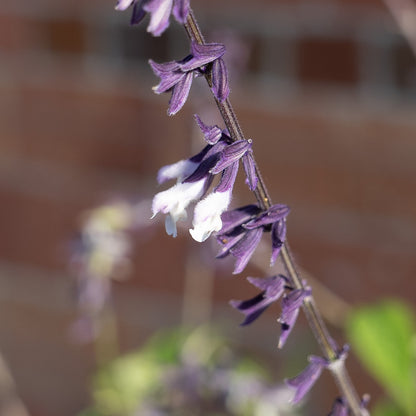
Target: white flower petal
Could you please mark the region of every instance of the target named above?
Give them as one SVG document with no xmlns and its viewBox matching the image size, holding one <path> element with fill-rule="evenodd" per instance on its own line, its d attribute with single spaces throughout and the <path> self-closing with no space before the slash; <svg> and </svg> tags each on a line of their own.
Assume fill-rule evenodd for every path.
<svg viewBox="0 0 416 416">
<path fill-rule="evenodd" d="M 118 10 L 122 11 L 127 9 L 133 2 L 133 0 L 119 0 L 116 6 L 115 7 L 116 10 Z"/>
<path fill-rule="evenodd" d="M 186 208 L 191 202 L 200 198 L 204 192 L 206 179 L 202 179 L 202 180 L 190 183 L 178 183 L 167 190 L 156 194 L 152 202 L 152 208 L 153 214 L 152 218 L 156 216 L 160 212 L 168 215 L 170 219 L 166 219 L 165 225 L 167 233 L 170 235 L 176 236 L 176 223 L 179 219 L 183 219 L 187 217 Z"/>
<path fill-rule="evenodd" d="M 158 171 L 157 178 L 159 184 L 163 183 L 168 180 L 176 178 L 179 182 L 181 181 L 193 173 L 199 164 L 193 162 L 189 160 L 180 160 L 179 162 L 169 165 L 163 167 Z"/>
<path fill-rule="evenodd" d="M 225 192 L 213 192 L 195 206 L 193 224 L 194 228 L 190 230 L 191 235 L 196 241 L 201 242 L 205 241 L 211 234 L 213 232 L 219 231 L 222 227 L 221 214 L 228 208 L 231 198 L 231 191 Z"/>
</svg>

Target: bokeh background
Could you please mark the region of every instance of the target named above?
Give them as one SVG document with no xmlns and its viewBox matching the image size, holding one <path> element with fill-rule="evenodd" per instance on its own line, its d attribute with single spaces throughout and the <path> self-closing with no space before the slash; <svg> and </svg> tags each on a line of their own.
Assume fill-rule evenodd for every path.
<svg viewBox="0 0 416 416">
<path fill-rule="evenodd" d="M 115 198 L 145 203 L 156 192 L 155 174 L 160 167 L 188 156 L 203 144 L 190 115 L 198 111 L 207 122 L 219 121 L 202 78 L 194 86 L 190 100 L 178 116 L 170 118 L 166 115 L 168 96 L 155 96 L 150 89 L 157 82 L 146 61 L 151 58 L 158 62 L 185 57 L 188 47 L 183 29 L 174 23 L 162 38 L 151 38 L 143 26 L 129 27 L 130 12 L 115 12 L 113 0 L 1 2 L 0 8 L 0 352 L 4 361 L 1 415 L 73 416 L 90 402 L 89 379 L 97 364 L 94 344 L 76 344 L 68 331 L 77 314 L 73 285 L 74 277 L 68 267 L 73 241 L 82 223 L 83 212 Z M 247 137 L 253 138 L 255 154 L 275 202 L 287 203 L 293 209 L 288 221 L 290 242 L 298 263 L 332 294 L 323 307 L 332 329 L 342 341 L 342 317 L 332 296 L 338 296 L 352 306 L 387 297 L 399 297 L 414 305 L 416 262 L 416 59 L 388 9 L 381 0 L 339 1 L 193 0 L 193 7 L 208 40 L 230 42 L 232 100 Z M 130 351 L 157 329 L 186 323 L 195 324 L 211 319 L 224 326 L 235 343 L 266 361 L 275 372 L 287 377 L 292 355 L 302 357 L 297 370 L 305 366 L 307 353 L 318 352 L 301 323 L 286 351 L 276 352 L 276 310 L 262 318 L 253 328 L 238 329 L 240 317 L 227 303 L 230 298 L 243 298 L 253 293 L 243 276 L 260 274 L 254 266 L 241 276 L 230 276 L 232 262 L 215 266 L 209 256 L 210 244 L 202 252 L 183 230 L 175 241 L 165 235 L 162 223 L 135 231 L 129 279 L 114 283 L 113 308 L 115 312 L 120 351 Z M 369 392 L 375 398 L 381 393 L 353 357 L 350 365 L 360 392 Z M 328 377 L 317 388 L 317 399 L 329 409 L 335 391 Z M 251 197 L 240 183 L 236 203 L 251 203 Z M 151 213 L 142 208 L 141 215 L 147 219 Z M 327 292 L 317 285 L 317 297 Z"/>
</svg>

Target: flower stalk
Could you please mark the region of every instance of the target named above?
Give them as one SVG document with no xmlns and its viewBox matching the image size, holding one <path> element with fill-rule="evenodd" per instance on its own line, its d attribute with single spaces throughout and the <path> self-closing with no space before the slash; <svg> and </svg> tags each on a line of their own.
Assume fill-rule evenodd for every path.
<svg viewBox="0 0 416 416">
<path fill-rule="evenodd" d="M 328 330 L 313 299 L 312 295 L 308 295 L 303 301 L 302 307 L 312 331 L 324 355 L 328 362 L 338 364 L 328 366 L 337 384 L 341 394 L 348 406 L 353 416 L 365 416 L 369 414 L 367 410 L 363 408 L 361 399 L 359 397 L 345 367 L 344 360 L 339 359 L 340 352 L 336 344 L 329 334 Z M 214 97 L 220 113 L 233 141 L 246 140 L 230 101 L 228 98 L 221 102 L 215 97 Z M 286 241 L 281 248 L 280 254 L 290 282 L 294 289 L 305 289 L 304 281 L 298 271 L 287 242 Z M 255 166 L 255 172 L 258 179 L 257 186 L 253 192 L 259 205 L 263 210 L 267 210 L 273 205 L 259 169 L 253 158 L 253 162 Z M 188 35 L 191 40 L 200 44 L 205 44 L 204 37 L 200 29 L 192 10 L 190 8 L 184 27 Z M 210 70 L 204 75 L 210 88 L 212 86 L 212 80 Z"/>
</svg>

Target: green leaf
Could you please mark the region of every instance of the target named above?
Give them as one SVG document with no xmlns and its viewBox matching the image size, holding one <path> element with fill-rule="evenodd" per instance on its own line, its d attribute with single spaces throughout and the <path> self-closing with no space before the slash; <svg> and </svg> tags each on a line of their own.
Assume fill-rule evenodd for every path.
<svg viewBox="0 0 416 416">
<path fill-rule="evenodd" d="M 372 416 L 405 416 L 403 412 L 394 404 L 390 402 L 378 402 L 372 412 Z"/>
<path fill-rule="evenodd" d="M 348 336 L 355 352 L 366 367 L 397 403 L 407 416 L 416 414 L 415 356 L 412 350 L 412 341 L 415 331 L 413 317 L 409 308 L 399 301 L 389 300 L 376 305 L 363 307 L 355 310 L 348 319 L 347 326 Z"/>
</svg>

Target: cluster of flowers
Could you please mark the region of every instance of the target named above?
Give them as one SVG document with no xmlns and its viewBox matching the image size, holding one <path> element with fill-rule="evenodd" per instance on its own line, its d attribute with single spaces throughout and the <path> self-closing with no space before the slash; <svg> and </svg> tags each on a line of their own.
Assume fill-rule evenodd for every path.
<svg viewBox="0 0 416 416">
<path fill-rule="evenodd" d="M 165 224 L 167 233 L 175 237 L 177 233 L 176 222 L 187 217 L 187 207 L 191 202 L 199 201 L 194 208 L 193 227 L 190 232 L 195 241 L 204 242 L 213 232 L 222 247 L 217 257 L 222 258 L 230 254 L 236 258 L 234 274 L 242 272 L 260 241 L 264 231 L 271 231 L 272 239 L 272 248 L 271 263 L 275 261 L 285 238 L 286 228 L 286 218 L 290 210 L 286 205 L 277 204 L 264 211 L 255 204 L 227 211 L 231 201 L 233 187 L 241 159 L 246 175 L 246 181 L 250 189 L 256 189 L 257 180 L 251 146 L 251 141 L 243 140 L 233 142 L 225 131 L 216 126 L 206 126 L 197 115 L 196 120 L 204 135 L 207 144 L 200 153 L 190 158 L 161 168 L 158 174 L 158 182 L 162 183 L 174 178 L 178 182 L 170 188 L 155 195 L 152 205 L 153 216 L 160 212 L 166 214 Z M 215 176 L 221 173 L 220 180 L 210 193 L 207 192 Z"/>
<path fill-rule="evenodd" d="M 77 341 L 88 342 L 95 338 L 99 330 L 99 322 L 101 313 L 111 295 L 111 280 L 122 277 L 129 268 L 129 256 L 131 248 L 131 239 L 129 233 L 133 221 L 134 211 L 132 207 L 123 201 L 114 201 L 90 211 L 84 218 L 81 231 L 78 239 L 73 245 L 71 261 L 72 270 L 76 276 L 76 294 L 80 316 L 72 327 L 72 333 Z"/>
<path fill-rule="evenodd" d="M 272 243 L 271 266 L 276 260 L 286 237 L 286 218 L 290 210 L 286 205 L 276 204 L 265 210 L 257 205 L 249 205 L 228 211 L 240 160 L 243 164 L 249 188 L 254 191 L 257 187 L 256 167 L 252 153 L 251 140 L 233 140 L 227 131 L 215 126 L 205 125 L 197 115 L 196 120 L 204 135 L 207 144 L 201 152 L 191 158 L 160 168 L 157 179 L 160 184 L 176 178 L 176 184 L 169 189 L 156 194 L 152 203 L 153 217 L 160 212 L 166 214 L 165 225 L 168 234 L 177 237 L 176 222 L 187 217 L 187 207 L 195 201 L 193 228 L 189 231 L 196 241 L 203 242 L 214 232 L 221 248 L 218 259 L 231 255 L 236 258 L 234 274 L 242 273 L 265 232 L 270 232 Z M 158 94 L 171 91 L 168 114 L 175 115 L 186 102 L 194 77 L 206 75 L 216 100 L 222 104 L 228 97 L 229 91 L 227 70 L 222 58 L 225 52 L 224 45 L 217 43 L 202 44 L 192 41 L 190 54 L 181 60 L 162 63 L 149 62 L 153 71 L 160 79 L 159 84 L 152 89 Z M 312 294 L 310 288 L 296 289 L 291 288 L 286 277 L 279 275 L 265 278 L 248 278 L 251 283 L 261 289 L 261 293 L 251 299 L 243 301 L 231 301 L 231 305 L 246 315 L 242 325 L 246 325 L 257 319 L 268 306 L 282 297 L 281 330 L 279 349 L 283 346 L 296 320 L 303 301 Z M 147 30 L 155 36 L 159 36 L 168 26 L 171 13 L 180 24 L 186 24 L 190 10 L 189 0 L 119 0 L 116 9 L 123 10 L 133 6 L 132 24 L 139 23 L 146 14 L 150 13 L 150 21 Z M 322 357 L 309 356 L 309 364 L 303 372 L 286 383 L 296 391 L 293 402 L 298 403 L 311 388 L 323 370 L 338 366 L 346 357 L 346 348 L 332 362 Z M 337 399 L 330 416 L 344 416 L 348 414 L 346 403 L 341 399 Z M 221 173 L 220 179 L 212 191 L 208 192 L 216 175 Z"/>
</svg>

